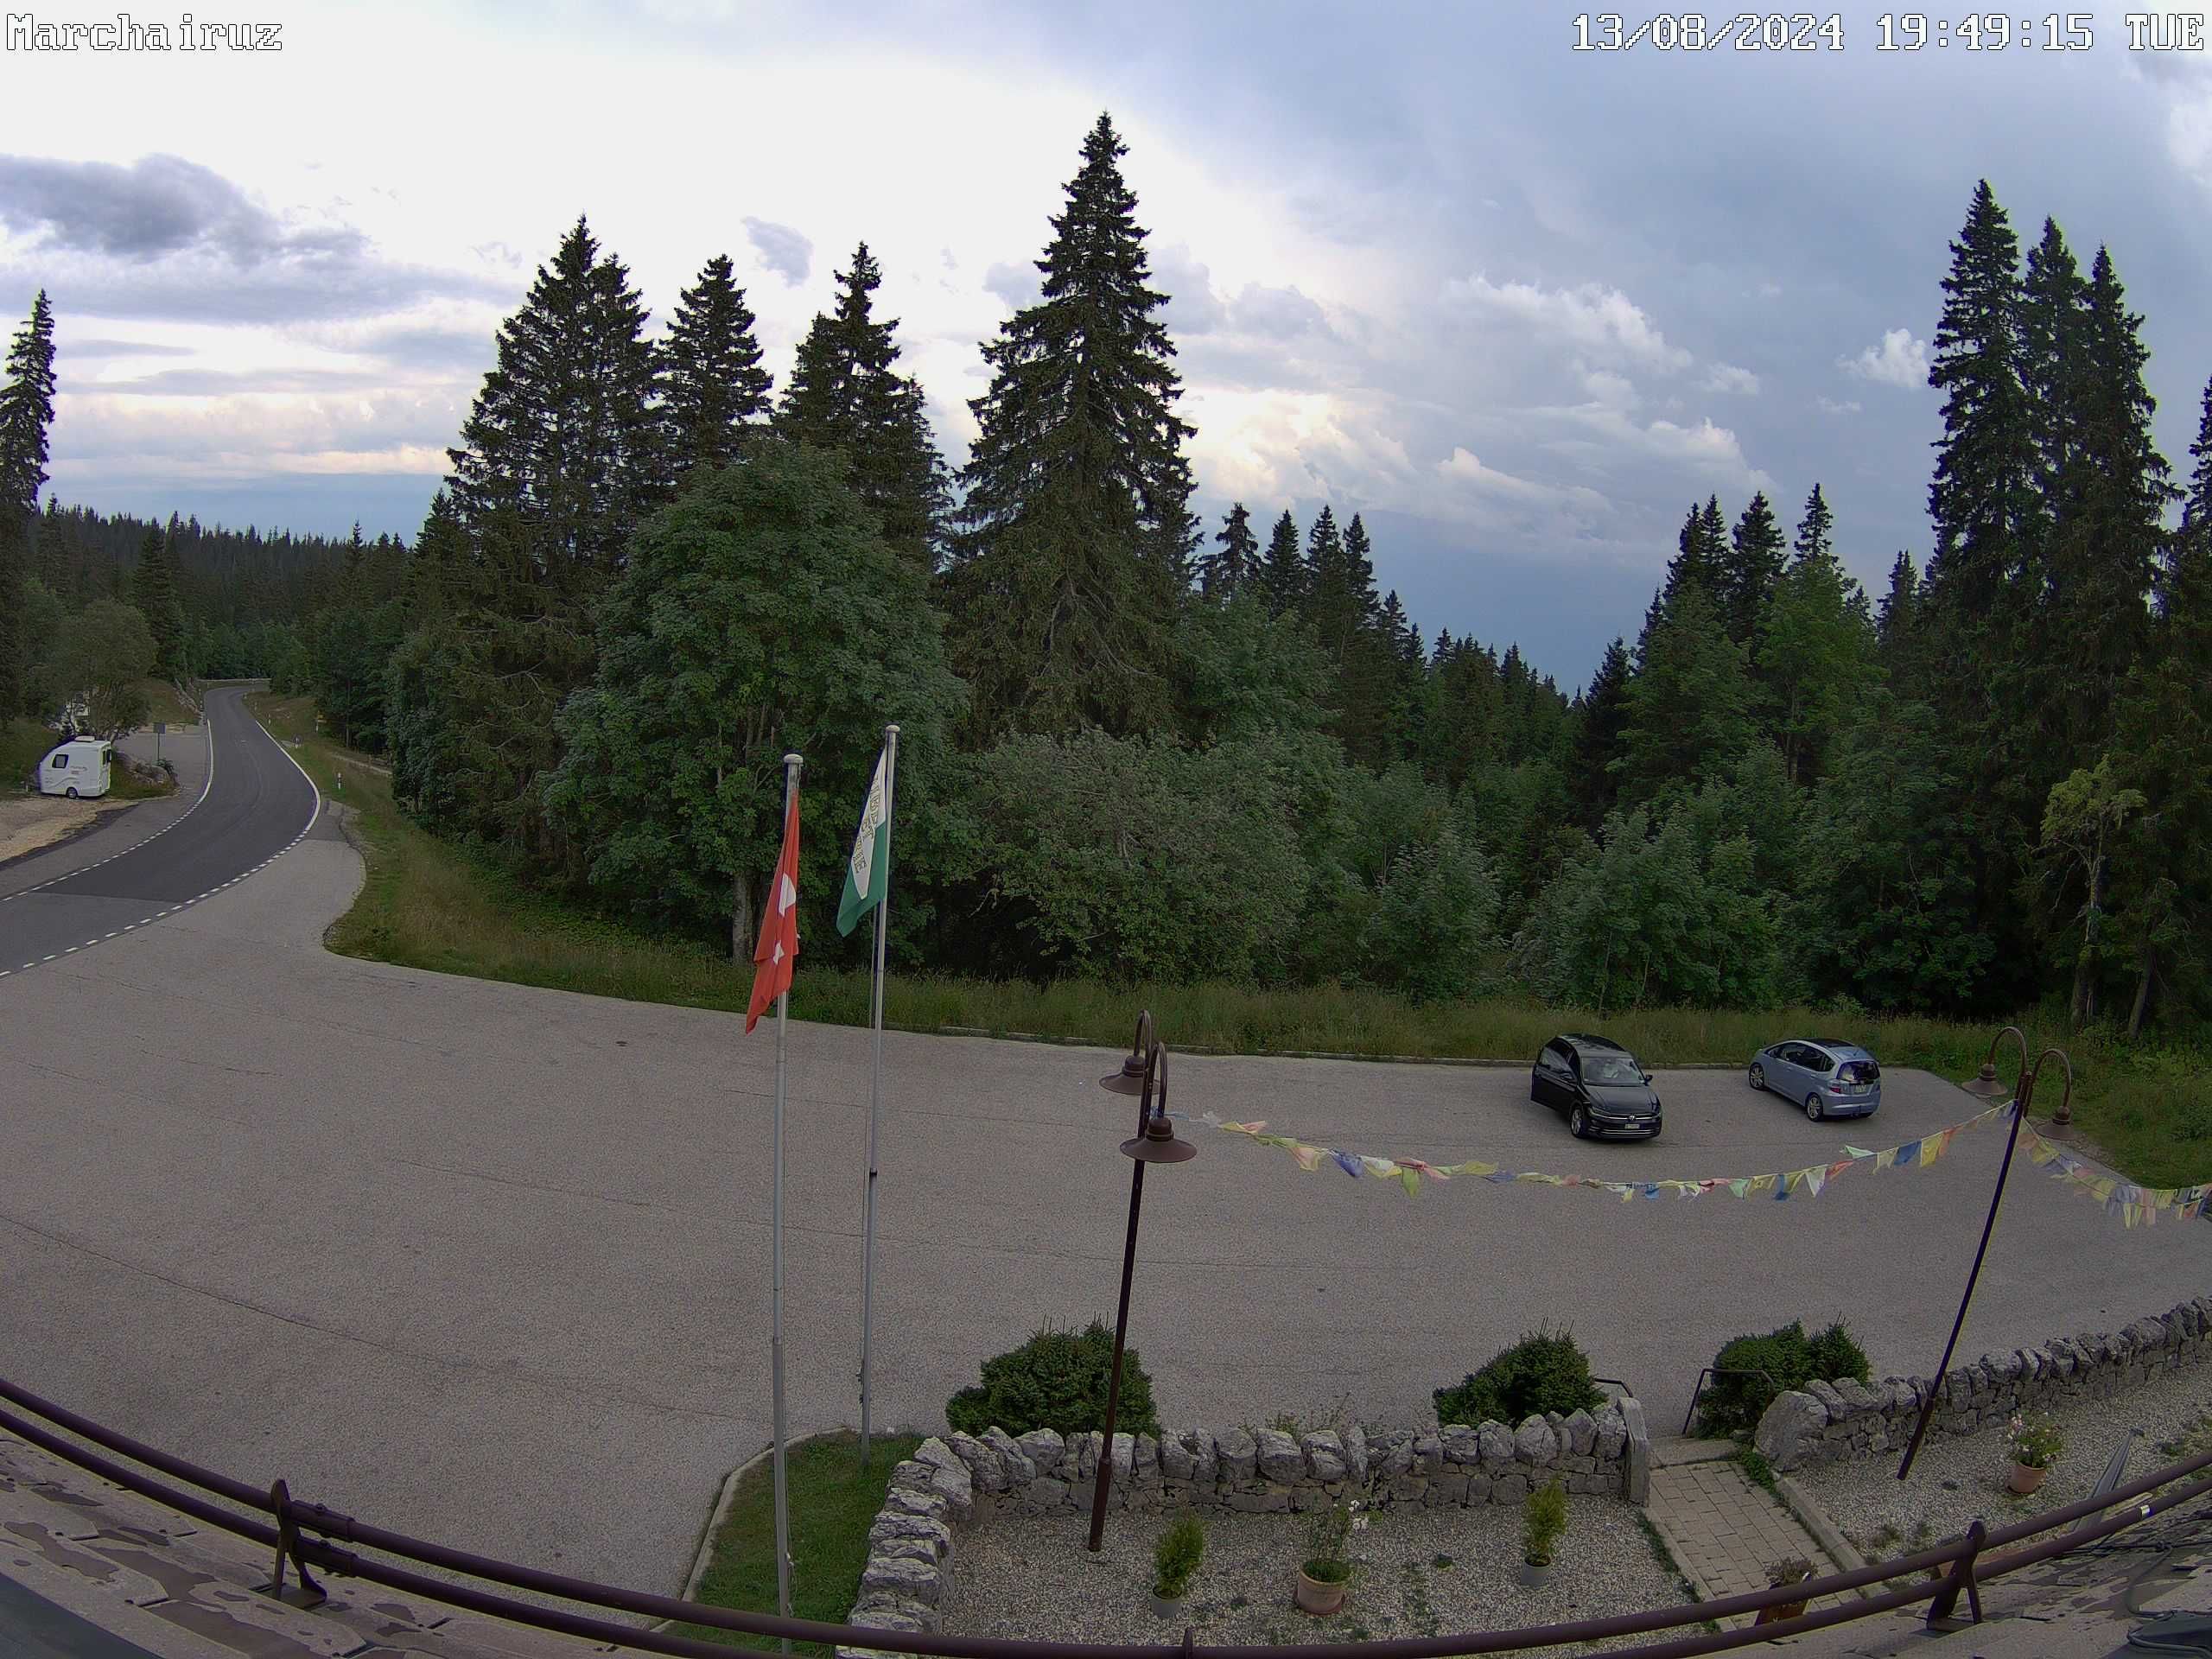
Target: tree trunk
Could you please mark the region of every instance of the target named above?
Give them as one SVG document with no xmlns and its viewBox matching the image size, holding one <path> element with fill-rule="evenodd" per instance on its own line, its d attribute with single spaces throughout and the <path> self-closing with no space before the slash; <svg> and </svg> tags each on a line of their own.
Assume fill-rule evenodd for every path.
<svg viewBox="0 0 2212 1659">
<path fill-rule="evenodd" d="M 2156 973 L 2155 945 L 2145 944 L 2138 988 L 2132 1009 L 2126 1033 L 2131 1043 L 2139 1038 L 2146 1013 Z"/>
<path fill-rule="evenodd" d="M 733 879 L 731 938 L 734 963 L 742 963 L 750 958 L 754 939 L 755 925 L 753 896 L 747 875 L 741 871 Z"/>
</svg>

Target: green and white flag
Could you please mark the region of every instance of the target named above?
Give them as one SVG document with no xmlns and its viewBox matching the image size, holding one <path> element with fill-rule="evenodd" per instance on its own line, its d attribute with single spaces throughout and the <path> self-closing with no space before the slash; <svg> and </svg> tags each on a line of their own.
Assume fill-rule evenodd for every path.
<svg viewBox="0 0 2212 1659">
<path fill-rule="evenodd" d="M 880 758 L 866 801 L 851 855 L 836 924 L 840 935 L 849 935 L 862 917 L 885 899 L 890 865 L 889 771 L 890 757 L 888 745 Z"/>
</svg>

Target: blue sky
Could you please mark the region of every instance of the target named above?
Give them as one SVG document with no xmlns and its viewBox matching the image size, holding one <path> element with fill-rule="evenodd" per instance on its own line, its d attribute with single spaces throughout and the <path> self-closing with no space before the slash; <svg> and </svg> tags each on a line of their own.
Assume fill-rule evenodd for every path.
<svg viewBox="0 0 2212 1659">
<path fill-rule="evenodd" d="M 755 5 L 665 0 L 637 6 L 297 6 L 277 53 L 22 53 L 0 118 L 0 308 L 20 315 L 43 284 L 61 319 L 54 490 L 98 506 L 313 530 L 414 531 L 491 353 L 493 332 L 577 212 L 630 267 L 658 321 L 713 254 L 734 257 L 778 375 L 855 241 L 869 241 L 946 451 L 964 454 L 983 341 L 1024 297 L 1085 128 L 1102 107 L 1118 123 L 1186 381 L 1202 509 L 1366 514 L 1379 572 L 1424 629 L 1511 644 L 1572 690 L 1615 632 L 1634 633 L 1688 503 L 1716 492 L 1731 519 L 1762 488 L 1789 525 L 1816 479 L 1834 505 L 1847 563 L 1876 586 L 1900 547 L 1921 557 L 1936 401 L 1923 382 L 1948 253 L 1976 179 L 1987 176 L 2026 241 L 2053 215 L 2083 258 L 2107 243 L 2145 327 L 2164 448 L 2183 463 L 2212 357 L 2212 317 L 2201 304 L 2212 244 L 2212 64 L 2128 50 L 2120 8 L 2092 10 L 2092 51 L 1878 51 L 1873 11 L 1846 8 L 1841 51 L 1577 54 L 1567 10 L 1506 5 Z M 113 8 L 36 6 L 39 22 L 113 18 Z"/>
</svg>

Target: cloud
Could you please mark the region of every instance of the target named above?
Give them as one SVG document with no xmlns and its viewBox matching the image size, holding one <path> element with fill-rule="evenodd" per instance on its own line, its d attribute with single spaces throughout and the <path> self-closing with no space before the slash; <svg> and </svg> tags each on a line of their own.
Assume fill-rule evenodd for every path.
<svg viewBox="0 0 2212 1659">
<path fill-rule="evenodd" d="M 1906 389 L 1924 388 L 1928 383 L 1929 364 L 1928 343 L 1916 339 L 1907 327 L 1887 330 L 1878 346 L 1867 347 L 1856 355 L 1839 357 L 1836 366 L 1854 376 L 1869 382 Z"/>
<path fill-rule="evenodd" d="M 220 397 L 319 392 L 380 388 L 387 385 L 390 377 L 378 370 L 309 367 L 235 371 L 191 367 L 167 370 L 124 380 L 108 380 L 97 383 L 96 392 L 104 397 Z"/>
<path fill-rule="evenodd" d="M 1703 384 L 1705 389 L 1714 392 L 1754 396 L 1759 392 L 1760 382 L 1757 374 L 1746 369 L 1723 363 L 1715 363 L 1710 368 Z"/>
<path fill-rule="evenodd" d="M 41 237 L 46 248 L 144 262 L 188 251 L 211 251 L 243 267 L 284 257 L 357 259 L 366 252 L 366 238 L 344 225 L 290 230 L 234 184 L 207 168 L 172 156 L 154 154 L 127 167 L 100 162 L 71 162 L 15 156 L 0 156 L 0 226 Z"/>
<path fill-rule="evenodd" d="M 996 263 L 988 268 L 982 284 L 985 290 L 1003 301 L 1010 309 L 1020 311 L 1037 303 L 1041 296 L 1041 277 L 1033 261 Z"/>
<path fill-rule="evenodd" d="M 1178 242 L 1151 250 L 1151 286 L 1170 297 L 1164 318 L 1172 334 L 1179 339 L 1209 334 L 1224 321 L 1227 309 L 1214 291 L 1208 267 L 1198 261 L 1188 245 Z M 1012 268 L 995 264 L 985 285 L 1018 308 L 1035 302 L 1033 298 L 1016 301 L 1010 291 L 1018 288 L 1018 280 L 1010 280 L 1005 288 L 997 284 L 1001 273 Z M 1033 264 L 1021 266 L 1033 296 L 1039 280 Z"/>
<path fill-rule="evenodd" d="M 795 229 L 754 217 L 747 217 L 742 220 L 750 244 L 765 268 L 779 275 L 792 287 L 804 283 L 810 275 L 813 245 L 809 238 Z"/>
<path fill-rule="evenodd" d="M 1822 411 L 1833 415 L 1845 415 L 1856 414 L 1862 411 L 1862 405 L 1856 401 L 1836 401 L 1822 396 L 1816 397 L 1816 404 Z"/>
<path fill-rule="evenodd" d="M 190 346 L 111 339 L 70 340 L 60 341 L 57 354 L 64 359 L 128 359 L 193 355 Z"/>
<path fill-rule="evenodd" d="M 1533 328 L 1565 340 L 1603 360 L 1630 362 L 1644 367 L 1669 372 L 1688 368 L 1693 359 L 1688 351 L 1669 346 L 1645 311 L 1618 289 L 1593 282 L 1572 289 L 1548 289 L 1525 283 L 1493 283 L 1479 271 L 1470 277 L 1449 281 L 1445 290 L 1447 301 L 1467 311 L 1517 327 Z"/>
<path fill-rule="evenodd" d="M 1455 446 L 1450 456 L 1437 464 L 1436 471 L 1447 483 L 1469 489 L 1481 497 L 1520 503 L 1578 506 L 1590 512 L 1603 512 L 1608 505 L 1605 496 L 1593 489 L 1582 486 L 1555 486 L 1491 467 L 1464 447 Z"/>
</svg>

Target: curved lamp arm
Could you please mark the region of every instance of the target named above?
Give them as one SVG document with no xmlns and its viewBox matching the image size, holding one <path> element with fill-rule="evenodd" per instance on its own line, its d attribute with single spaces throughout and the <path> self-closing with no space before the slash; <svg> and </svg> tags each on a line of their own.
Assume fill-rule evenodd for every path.
<svg viewBox="0 0 2212 1659">
<path fill-rule="evenodd" d="M 1137 1135 L 1143 1135 L 1148 1120 L 1156 1115 L 1164 1118 L 1166 1111 L 1167 1087 L 1167 1052 L 1165 1045 L 1155 1040 L 1150 1044 L 1147 1055 L 1137 1128 Z M 1157 1093 L 1155 1100 L 1155 1077 L 1157 1080 Z M 1149 1014 L 1142 1017 L 1148 1022 Z"/>
<path fill-rule="evenodd" d="M 2019 1049 L 2020 1063 L 2013 1094 L 2024 1111 L 2033 1086 L 2027 1039 L 2020 1027 L 2007 1026 L 1993 1038 L 1976 1081 L 1982 1085 L 1994 1085 L 1998 1081 L 1995 1059 L 1998 1048 L 2005 1037 L 2011 1036 Z"/>
<path fill-rule="evenodd" d="M 2055 1126 L 2070 1123 L 2070 1095 L 2074 1079 L 2069 1058 L 2062 1049 L 2049 1046 L 2037 1059 L 2033 1069 L 2028 1074 L 2021 1090 L 2020 1109 L 2024 1117 L 2038 1076 L 2045 1062 L 2055 1056 L 2059 1059 L 2064 1073 L 2064 1084 L 2060 1105 L 2051 1120 Z"/>
</svg>

